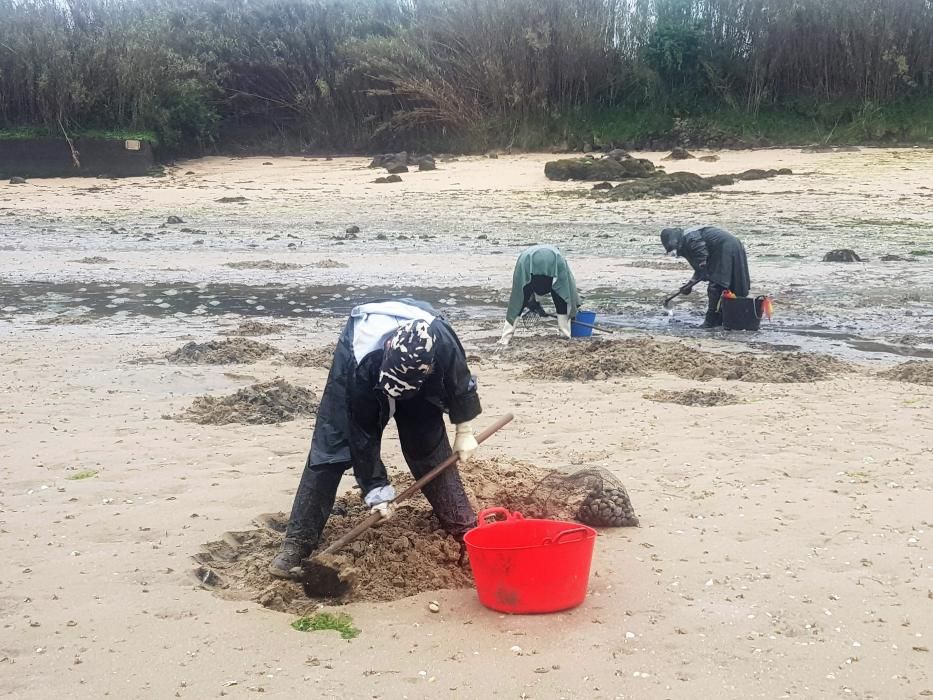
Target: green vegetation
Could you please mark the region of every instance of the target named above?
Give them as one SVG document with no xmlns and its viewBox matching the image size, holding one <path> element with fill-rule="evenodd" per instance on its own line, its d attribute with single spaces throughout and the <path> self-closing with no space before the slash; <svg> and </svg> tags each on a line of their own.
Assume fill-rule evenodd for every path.
<svg viewBox="0 0 933 700">
<path fill-rule="evenodd" d="M 913 256 L 933 256 L 933 250 L 928 250 L 923 249 L 919 250 L 913 250 L 909 252 Z"/>
<path fill-rule="evenodd" d="M 270 151 L 427 149 L 468 150 L 508 146 L 539 148 L 555 144 L 698 145 L 929 143 L 933 135 L 933 4 L 926 0 L 396 0 L 19 0 L 0 4 L 0 129 L 7 139 L 34 132 L 19 125 L 34 125 L 43 135 L 113 133 L 117 138 L 154 137 L 166 150 L 191 152 L 229 148 Z"/>
<path fill-rule="evenodd" d="M 304 632 L 310 631 L 331 630 L 339 632 L 343 639 L 353 639 L 360 635 L 361 630 L 353 626 L 351 617 L 346 614 L 317 613 L 312 616 L 303 616 L 290 624 L 293 629 Z"/>
<path fill-rule="evenodd" d="M 97 476 L 98 472 L 97 470 L 83 470 L 67 477 L 68 480 L 82 480 L 90 478 Z"/>
<path fill-rule="evenodd" d="M 115 129 L 106 130 L 100 129 L 89 129 L 69 132 L 69 137 L 73 139 L 139 140 L 148 142 L 154 145 L 158 145 L 158 138 L 154 132 L 150 131 Z M 62 138 L 62 132 L 40 127 L 13 127 L 5 129 L 0 129 L 0 140 L 24 140 L 54 138 Z"/>
</svg>

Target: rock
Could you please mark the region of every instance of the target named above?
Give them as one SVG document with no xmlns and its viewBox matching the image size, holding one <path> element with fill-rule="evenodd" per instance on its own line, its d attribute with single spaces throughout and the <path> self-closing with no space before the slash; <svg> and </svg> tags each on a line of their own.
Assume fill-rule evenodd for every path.
<svg viewBox="0 0 933 700">
<path fill-rule="evenodd" d="M 376 240 L 387 240 L 388 237 L 385 234 L 381 233 L 376 236 Z"/>
<path fill-rule="evenodd" d="M 698 158 L 699 161 L 706 162 L 716 162 L 720 160 L 720 156 L 714 154 L 703 156 Z"/>
<path fill-rule="evenodd" d="M 189 176 L 197 174 L 193 171 L 187 171 L 183 174 L 187 176 Z"/>
<path fill-rule="evenodd" d="M 750 170 L 737 174 L 727 174 L 705 177 L 690 172 L 676 172 L 668 174 L 659 171 L 652 177 L 624 182 L 606 193 L 610 198 L 628 201 L 641 199 L 664 198 L 691 193 L 708 191 L 717 186 L 731 185 L 740 180 L 751 180 L 766 179 L 781 175 L 792 174 L 788 168 L 780 170 Z"/>
<path fill-rule="evenodd" d="M 9 184 L 16 185 L 27 184 L 26 178 L 21 177 L 13 177 L 9 180 Z"/>
<path fill-rule="evenodd" d="M 604 181 L 593 185 L 592 190 L 608 190 L 612 189 L 613 185 L 609 182 Z"/>
<path fill-rule="evenodd" d="M 400 182 L 402 181 L 402 178 L 396 174 L 392 174 L 385 177 L 380 177 L 373 182 L 381 184 Z"/>
<path fill-rule="evenodd" d="M 836 249 L 825 254 L 822 260 L 824 262 L 838 262 L 842 263 L 861 262 L 862 260 L 852 249 Z"/>
<path fill-rule="evenodd" d="M 631 156 L 628 151 L 622 149 L 616 148 L 618 149 L 613 149 L 608 152 L 607 157 L 617 161 L 625 160 L 631 158 Z"/>
<path fill-rule="evenodd" d="M 836 152 L 860 152 L 861 150 L 858 146 L 841 146 L 835 149 Z"/>
<path fill-rule="evenodd" d="M 428 605 L 429 611 L 433 613 L 438 613 L 440 610 L 440 604 L 436 601 L 430 601 Z"/>
<path fill-rule="evenodd" d="M 396 174 L 404 172 L 408 172 L 409 156 L 407 152 L 403 151 L 393 154 L 386 154 L 382 157 L 381 166 L 387 170 L 390 174 Z"/>
<path fill-rule="evenodd" d="M 834 151 L 833 147 L 823 144 L 812 144 L 801 149 L 801 153 L 829 153 Z"/>
<path fill-rule="evenodd" d="M 884 262 L 911 262 L 916 261 L 912 258 L 908 258 L 898 255 L 892 254 L 883 255 L 880 260 Z"/>
<path fill-rule="evenodd" d="M 180 224 L 184 223 L 183 219 L 174 215 L 172 215 L 167 218 L 166 223 L 169 224 Z"/>
<path fill-rule="evenodd" d="M 263 162 L 262 165 L 265 166 L 270 166 L 274 164 L 271 162 Z"/>
<path fill-rule="evenodd" d="M 585 141 L 582 147 L 582 152 L 586 154 L 587 153 L 592 153 L 594 149 L 593 144 L 586 142 Z"/>
<path fill-rule="evenodd" d="M 214 201 L 220 203 L 239 203 L 246 202 L 247 198 L 244 196 L 226 196 L 220 198 Z"/>
<path fill-rule="evenodd" d="M 545 166 L 545 175 L 549 180 L 566 181 L 570 180 L 593 181 L 617 181 L 636 178 L 647 178 L 658 174 L 658 170 L 650 160 L 630 158 L 619 161 L 611 158 L 595 159 L 585 158 L 565 159 L 547 162 Z"/>
<path fill-rule="evenodd" d="M 674 148 L 669 155 L 662 160 L 682 160 L 693 159 L 696 157 L 683 148 Z"/>
<path fill-rule="evenodd" d="M 485 158 L 492 159 L 498 159 L 498 154 L 494 151 L 490 151 L 485 154 Z"/>
<path fill-rule="evenodd" d="M 429 154 L 419 158 L 417 161 L 419 171 L 427 171 L 436 170 L 436 164 L 434 158 Z"/>
<path fill-rule="evenodd" d="M 368 167 L 371 168 L 378 168 L 383 167 L 383 164 L 387 158 L 391 157 L 392 154 L 384 154 L 380 155 L 374 156 L 371 162 Z"/>
<path fill-rule="evenodd" d="M 345 229 L 345 233 L 348 234 L 356 234 L 360 233 L 360 227 L 356 225 L 353 225 Z"/>
</svg>

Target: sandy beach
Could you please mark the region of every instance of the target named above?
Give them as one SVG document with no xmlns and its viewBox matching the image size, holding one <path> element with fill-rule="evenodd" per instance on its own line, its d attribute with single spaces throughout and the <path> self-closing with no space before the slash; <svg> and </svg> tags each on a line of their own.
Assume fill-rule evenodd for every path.
<svg viewBox="0 0 933 700">
<path fill-rule="evenodd" d="M 866 149 L 860 152 L 807 154 L 785 150 L 722 152 L 718 161 L 665 163 L 666 168 L 712 174 L 787 167 L 795 174 L 666 200 L 604 203 L 581 195 L 592 183 L 553 183 L 543 177 L 544 154 L 438 160 L 438 171 L 404 174 L 402 183 L 378 185 L 364 158 L 211 158 L 175 164 L 163 178 L 38 180 L 0 187 L 0 539 L 0 694 L 15 698 L 108 697 L 535 698 L 920 698 L 933 695 L 933 561 L 930 556 L 933 492 L 933 256 L 933 151 L 917 149 Z M 641 526 L 600 530 L 587 599 L 579 608 L 549 616 L 507 616 L 485 609 L 462 578 L 455 587 L 390 594 L 322 609 L 349 614 L 361 634 L 347 641 L 333 631 L 299 632 L 290 627 L 305 602 L 262 605 L 274 580 L 244 582 L 195 558 L 227 533 L 256 533 L 260 516 L 288 511 L 310 441 L 313 414 L 271 424 L 192 422 L 186 412 L 200 396 L 221 397 L 278 377 L 319 397 L 327 375 L 327 352 L 358 300 L 408 294 L 427 298 L 451 318 L 479 381 L 484 410 L 478 428 L 511 411 L 516 420 L 480 449 L 476 479 L 517 464 L 566 473 L 603 468 L 624 483 Z M 688 268 L 664 257 L 656 235 L 664 225 L 717 222 L 744 238 L 755 290 L 775 296 L 776 317 L 760 334 L 697 332 L 702 293 L 680 303 L 669 320 L 657 300 L 690 277 Z M 495 348 L 517 251 L 535 241 L 562 245 L 588 304 L 616 327 L 613 336 L 559 342 L 548 328 L 520 329 L 506 351 Z M 165 357 L 187 343 L 230 339 L 245 320 L 272 324 L 255 361 L 188 364 Z M 399 478 L 406 472 L 394 429 L 388 429 L 382 457 Z M 822 264 L 823 253 L 852 247 L 865 262 Z M 232 557 L 246 557 L 254 535 L 233 535 Z M 376 532 L 369 546 L 390 547 Z"/>
</svg>

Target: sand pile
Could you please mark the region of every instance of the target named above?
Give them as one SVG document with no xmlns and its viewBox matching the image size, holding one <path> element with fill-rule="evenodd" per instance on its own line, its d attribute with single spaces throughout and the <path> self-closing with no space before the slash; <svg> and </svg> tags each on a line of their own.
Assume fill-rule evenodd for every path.
<svg viewBox="0 0 933 700">
<path fill-rule="evenodd" d="M 302 387 L 293 385 L 281 378 L 277 378 L 271 381 L 255 384 L 239 390 L 233 394 L 220 397 L 208 395 L 197 397 L 185 413 L 176 418 L 204 425 L 225 425 L 233 423 L 248 424 L 273 424 L 291 421 L 303 417 L 310 417 L 316 415 L 318 400 L 315 393 Z"/>
<path fill-rule="evenodd" d="M 664 270 L 677 271 L 688 270 L 689 266 L 686 262 L 680 261 L 645 260 L 638 260 L 628 263 L 630 267 L 642 269 Z"/>
<path fill-rule="evenodd" d="M 210 341 L 203 343 L 190 342 L 165 356 L 168 361 L 181 364 L 239 364 L 251 363 L 278 355 L 280 351 L 268 344 L 242 338 L 235 338 L 230 340 Z"/>
<path fill-rule="evenodd" d="M 644 395 L 644 399 L 665 403 L 673 403 L 688 406 L 712 407 L 742 403 L 742 399 L 736 395 L 720 390 L 707 391 L 693 389 L 684 391 L 675 391 L 661 390 Z"/>
<path fill-rule="evenodd" d="M 280 324 L 271 324 L 253 320 L 246 320 L 239 324 L 237 328 L 233 330 L 222 331 L 222 335 L 239 336 L 260 336 L 272 334 L 280 334 L 288 331 L 288 326 Z"/>
<path fill-rule="evenodd" d="M 883 378 L 898 381 L 933 386 L 933 361 L 913 360 L 901 364 L 878 375 Z"/>
<path fill-rule="evenodd" d="M 285 364 L 295 367 L 312 368 L 329 368 L 332 363 L 334 353 L 336 348 L 335 343 L 327 346 L 307 349 L 306 350 L 285 354 L 284 359 Z"/>
<path fill-rule="evenodd" d="M 61 315 L 40 319 L 36 322 L 46 325 L 83 325 L 93 323 L 93 318 L 84 315 L 78 316 L 62 314 Z"/>
<path fill-rule="evenodd" d="M 105 264 L 113 262 L 113 261 L 105 257 L 99 256 L 89 256 L 77 260 L 69 261 L 71 262 L 85 264 Z"/>
<path fill-rule="evenodd" d="M 305 266 L 297 263 L 283 262 L 279 262 L 271 260 L 260 260 L 256 261 L 242 261 L 230 262 L 223 264 L 227 267 L 238 270 L 261 270 L 284 271 L 301 269 Z"/>
<path fill-rule="evenodd" d="M 441 529 L 426 500 L 419 494 L 398 508 L 393 519 L 367 532 L 337 556 L 344 566 L 354 571 L 355 584 L 347 600 L 394 600 L 431 590 L 471 587 L 472 577 L 468 562 L 458 563 L 461 546 Z M 195 558 L 200 565 L 194 572 L 201 584 L 225 598 L 257 601 L 270 608 L 302 615 L 316 606 L 318 601 L 307 597 L 300 583 L 273 579 L 266 570 L 281 543 L 288 515 L 281 513 L 257 518 L 258 529 L 225 534 L 221 540 L 206 544 Z M 527 516 L 546 514 L 552 517 L 572 518 L 578 505 L 557 502 L 554 486 L 547 481 L 556 476 L 561 484 L 566 476 L 523 463 L 492 459 L 475 461 L 461 472 L 467 492 L 477 509 L 498 506 L 521 511 Z M 324 534 L 322 548 L 345 533 L 368 515 L 357 491 L 339 497 Z M 408 474 L 394 478 L 394 484 L 399 491 L 412 482 Z"/>
<path fill-rule="evenodd" d="M 619 341 L 594 341 L 587 343 L 567 343 L 544 356 L 539 356 L 526 372 L 526 376 L 538 379 L 583 381 L 607 379 L 611 377 L 657 373 L 668 373 L 688 379 L 704 381 L 716 378 L 739 381 L 769 383 L 803 383 L 828 379 L 835 373 L 847 371 L 848 365 L 831 357 L 801 353 L 743 354 L 714 353 L 697 349 L 682 343 L 657 341 L 653 339 L 631 339 Z"/>
</svg>

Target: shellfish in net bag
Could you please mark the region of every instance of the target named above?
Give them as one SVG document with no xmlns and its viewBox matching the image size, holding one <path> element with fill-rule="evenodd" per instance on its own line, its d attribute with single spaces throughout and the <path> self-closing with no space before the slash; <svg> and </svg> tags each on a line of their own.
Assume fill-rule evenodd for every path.
<svg viewBox="0 0 933 700">
<path fill-rule="evenodd" d="M 534 517 L 570 517 L 590 526 L 599 527 L 634 527 L 640 524 L 627 491 L 621 481 L 607 470 L 600 468 L 589 468 L 569 474 L 553 473 L 543 478 L 536 486 L 530 500 L 538 505 L 539 513 L 526 513 Z"/>
</svg>

